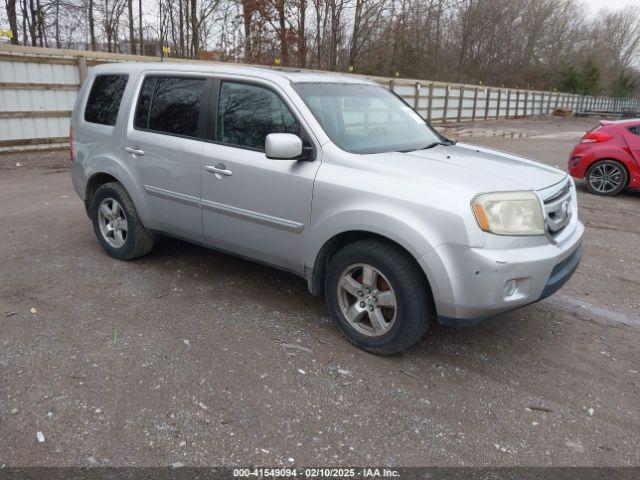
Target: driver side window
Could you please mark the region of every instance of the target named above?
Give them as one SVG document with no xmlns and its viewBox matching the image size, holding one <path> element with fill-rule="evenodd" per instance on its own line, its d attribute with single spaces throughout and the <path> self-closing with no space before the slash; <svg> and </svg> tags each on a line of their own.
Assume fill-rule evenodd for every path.
<svg viewBox="0 0 640 480">
<path fill-rule="evenodd" d="M 248 84 L 224 81 L 221 83 L 220 96 L 217 117 L 217 141 L 227 145 L 263 151 L 266 137 L 269 133 L 287 133 L 300 134 L 300 126 L 285 104 L 281 100 L 276 93 L 266 88 Z"/>
</svg>

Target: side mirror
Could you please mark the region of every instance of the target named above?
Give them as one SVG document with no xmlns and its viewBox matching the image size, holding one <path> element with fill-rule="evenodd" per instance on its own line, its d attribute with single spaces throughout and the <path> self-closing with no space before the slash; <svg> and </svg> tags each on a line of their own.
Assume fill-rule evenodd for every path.
<svg viewBox="0 0 640 480">
<path fill-rule="evenodd" d="M 265 142 L 265 154 L 268 159 L 287 160 L 296 159 L 302 156 L 303 152 L 303 143 L 300 137 L 294 134 L 286 133 L 272 133 L 267 135 Z"/>
</svg>

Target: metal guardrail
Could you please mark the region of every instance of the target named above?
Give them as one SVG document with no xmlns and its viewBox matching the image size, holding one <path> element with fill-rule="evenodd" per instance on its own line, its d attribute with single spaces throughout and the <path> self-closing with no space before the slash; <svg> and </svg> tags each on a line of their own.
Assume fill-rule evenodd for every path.
<svg viewBox="0 0 640 480">
<path fill-rule="evenodd" d="M 69 118 L 78 90 L 90 67 L 102 63 L 140 61 L 158 61 L 157 57 L 149 57 L 99 52 L 0 45 L 0 152 L 30 149 L 65 147 L 68 142 Z M 537 115 L 549 115 L 555 108 L 565 107 L 577 112 L 599 111 L 612 116 L 621 115 L 626 111 L 640 111 L 640 99 L 585 96 L 567 93 L 436 82 L 412 79 L 377 77 L 369 78 L 391 89 L 413 107 L 425 119 L 436 124 L 505 118 L 519 118 Z M 165 63 L 218 63 L 184 59 L 164 58 Z"/>
</svg>

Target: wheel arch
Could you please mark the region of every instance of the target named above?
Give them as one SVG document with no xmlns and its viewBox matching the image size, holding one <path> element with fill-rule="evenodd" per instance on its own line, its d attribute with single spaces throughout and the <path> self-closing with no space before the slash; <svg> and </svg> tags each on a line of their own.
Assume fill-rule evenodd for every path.
<svg viewBox="0 0 640 480">
<path fill-rule="evenodd" d="M 114 182 L 121 183 L 117 178 L 110 174 L 102 172 L 97 172 L 92 175 L 87 181 L 85 188 L 85 208 L 88 212 L 91 200 L 95 194 L 99 187 L 107 183 Z"/>
<path fill-rule="evenodd" d="M 362 229 L 354 229 L 352 230 L 346 230 L 339 233 L 335 234 L 324 242 L 318 251 L 311 267 L 306 269 L 306 277 L 309 291 L 314 295 L 318 296 L 323 294 L 324 290 L 324 280 L 329 262 L 338 250 L 347 245 L 363 239 L 377 239 L 388 243 L 401 250 L 415 265 L 421 273 L 424 279 L 425 285 L 428 290 L 432 294 L 431 282 L 428 275 L 420 265 L 416 256 L 412 251 L 404 245 L 390 237 L 370 230 Z"/>
<path fill-rule="evenodd" d="M 138 186 L 136 188 L 136 182 L 131 173 L 128 169 L 122 166 L 119 162 L 109 158 L 103 158 L 96 161 L 91 171 L 87 172 L 87 179 L 85 183 L 84 192 L 85 207 L 88 213 L 91 200 L 98 188 L 106 183 L 112 182 L 116 182 L 122 185 L 131 198 L 138 214 L 145 225 L 148 224 L 148 219 L 146 206 L 143 194 Z"/>
</svg>

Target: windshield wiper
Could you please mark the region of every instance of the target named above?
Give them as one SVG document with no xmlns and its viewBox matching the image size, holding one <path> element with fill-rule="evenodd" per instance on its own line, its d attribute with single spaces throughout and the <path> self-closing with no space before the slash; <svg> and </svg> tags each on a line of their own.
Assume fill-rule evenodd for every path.
<svg viewBox="0 0 640 480">
<path fill-rule="evenodd" d="M 399 153 L 406 153 L 421 150 L 429 149 L 439 145 L 448 146 L 455 145 L 456 141 L 455 140 L 445 139 L 445 140 L 434 142 L 427 145 L 423 147 L 418 148 L 414 148 L 403 150 L 398 150 Z"/>
<path fill-rule="evenodd" d="M 456 145 L 454 144 L 457 143 L 453 140 L 446 139 L 442 141 L 433 142 L 424 147 L 419 148 L 416 150 L 423 150 L 432 148 L 439 145 L 446 146 Z"/>
</svg>

